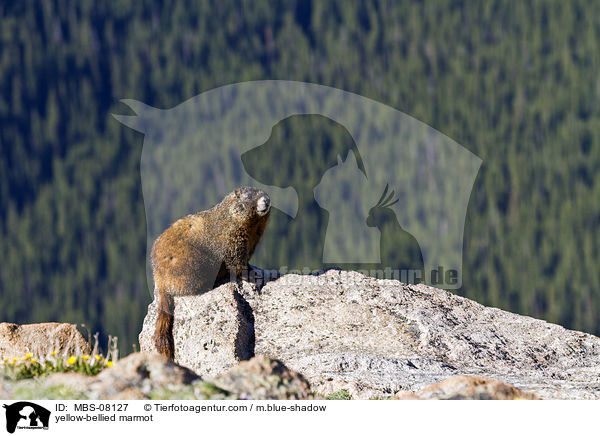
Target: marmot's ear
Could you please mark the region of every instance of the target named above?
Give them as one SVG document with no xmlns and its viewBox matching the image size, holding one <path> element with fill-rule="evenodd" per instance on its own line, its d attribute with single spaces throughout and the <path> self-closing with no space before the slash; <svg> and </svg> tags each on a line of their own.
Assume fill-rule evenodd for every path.
<svg viewBox="0 0 600 436">
<path fill-rule="evenodd" d="M 243 209 L 243 204 L 237 201 L 233 201 L 229 208 L 231 217 L 238 217 L 243 215 L 244 207 Z"/>
</svg>

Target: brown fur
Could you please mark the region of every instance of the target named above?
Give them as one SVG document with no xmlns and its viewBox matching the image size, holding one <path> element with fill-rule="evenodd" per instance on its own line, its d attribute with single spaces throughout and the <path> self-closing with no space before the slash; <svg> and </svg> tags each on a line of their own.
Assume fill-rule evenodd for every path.
<svg viewBox="0 0 600 436">
<path fill-rule="evenodd" d="M 152 261 L 154 280 L 159 296 L 159 308 L 154 340 L 158 352 L 172 359 L 174 358 L 173 322 L 174 296 L 190 295 L 205 292 L 213 288 L 215 282 L 232 277 L 239 277 L 248 266 L 249 261 L 264 232 L 270 213 L 270 200 L 266 192 L 254 188 L 242 187 L 229 194 L 218 204 L 211 209 L 186 216 L 176 221 L 157 238 L 152 249 Z M 268 207 L 266 211 L 258 210 L 259 200 Z"/>
</svg>

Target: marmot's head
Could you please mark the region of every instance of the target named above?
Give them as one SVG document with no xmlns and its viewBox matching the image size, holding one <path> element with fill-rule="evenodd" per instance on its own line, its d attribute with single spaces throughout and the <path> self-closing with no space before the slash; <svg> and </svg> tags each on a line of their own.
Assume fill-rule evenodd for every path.
<svg viewBox="0 0 600 436">
<path fill-rule="evenodd" d="M 267 193 L 259 189 L 251 187 L 241 187 L 229 194 L 223 201 L 229 204 L 229 209 L 232 217 L 241 222 L 254 222 L 267 221 L 271 208 L 270 198 Z"/>
</svg>

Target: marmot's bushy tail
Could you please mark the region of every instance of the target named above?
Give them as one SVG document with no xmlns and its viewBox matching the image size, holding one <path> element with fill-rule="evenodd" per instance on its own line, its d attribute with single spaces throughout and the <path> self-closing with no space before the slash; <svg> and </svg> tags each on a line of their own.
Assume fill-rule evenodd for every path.
<svg viewBox="0 0 600 436">
<path fill-rule="evenodd" d="M 154 340 L 157 351 L 170 359 L 174 359 L 174 340 L 173 336 L 174 306 L 174 301 L 173 297 L 163 290 L 159 289 L 158 319 L 157 319 Z"/>
</svg>

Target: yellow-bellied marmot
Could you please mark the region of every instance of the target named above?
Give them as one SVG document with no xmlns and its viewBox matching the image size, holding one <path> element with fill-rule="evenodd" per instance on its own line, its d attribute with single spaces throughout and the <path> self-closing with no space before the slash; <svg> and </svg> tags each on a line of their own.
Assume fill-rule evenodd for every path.
<svg viewBox="0 0 600 436">
<path fill-rule="evenodd" d="M 239 277 L 248 266 L 249 260 L 262 236 L 270 214 L 270 198 L 264 191 L 249 187 L 241 187 L 230 193 L 218 204 L 211 209 L 186 216 L 176 221 L 157 238 L 152 249 L 152 262 L 154 281 L 159 295 L 158 312 L 154 340 L 157 352 L 174 359 L 173 321 L 174 303 L 173 297 L 205 292 L 213 288 L 215 282 L 229 277 Z"/>
</svg>

